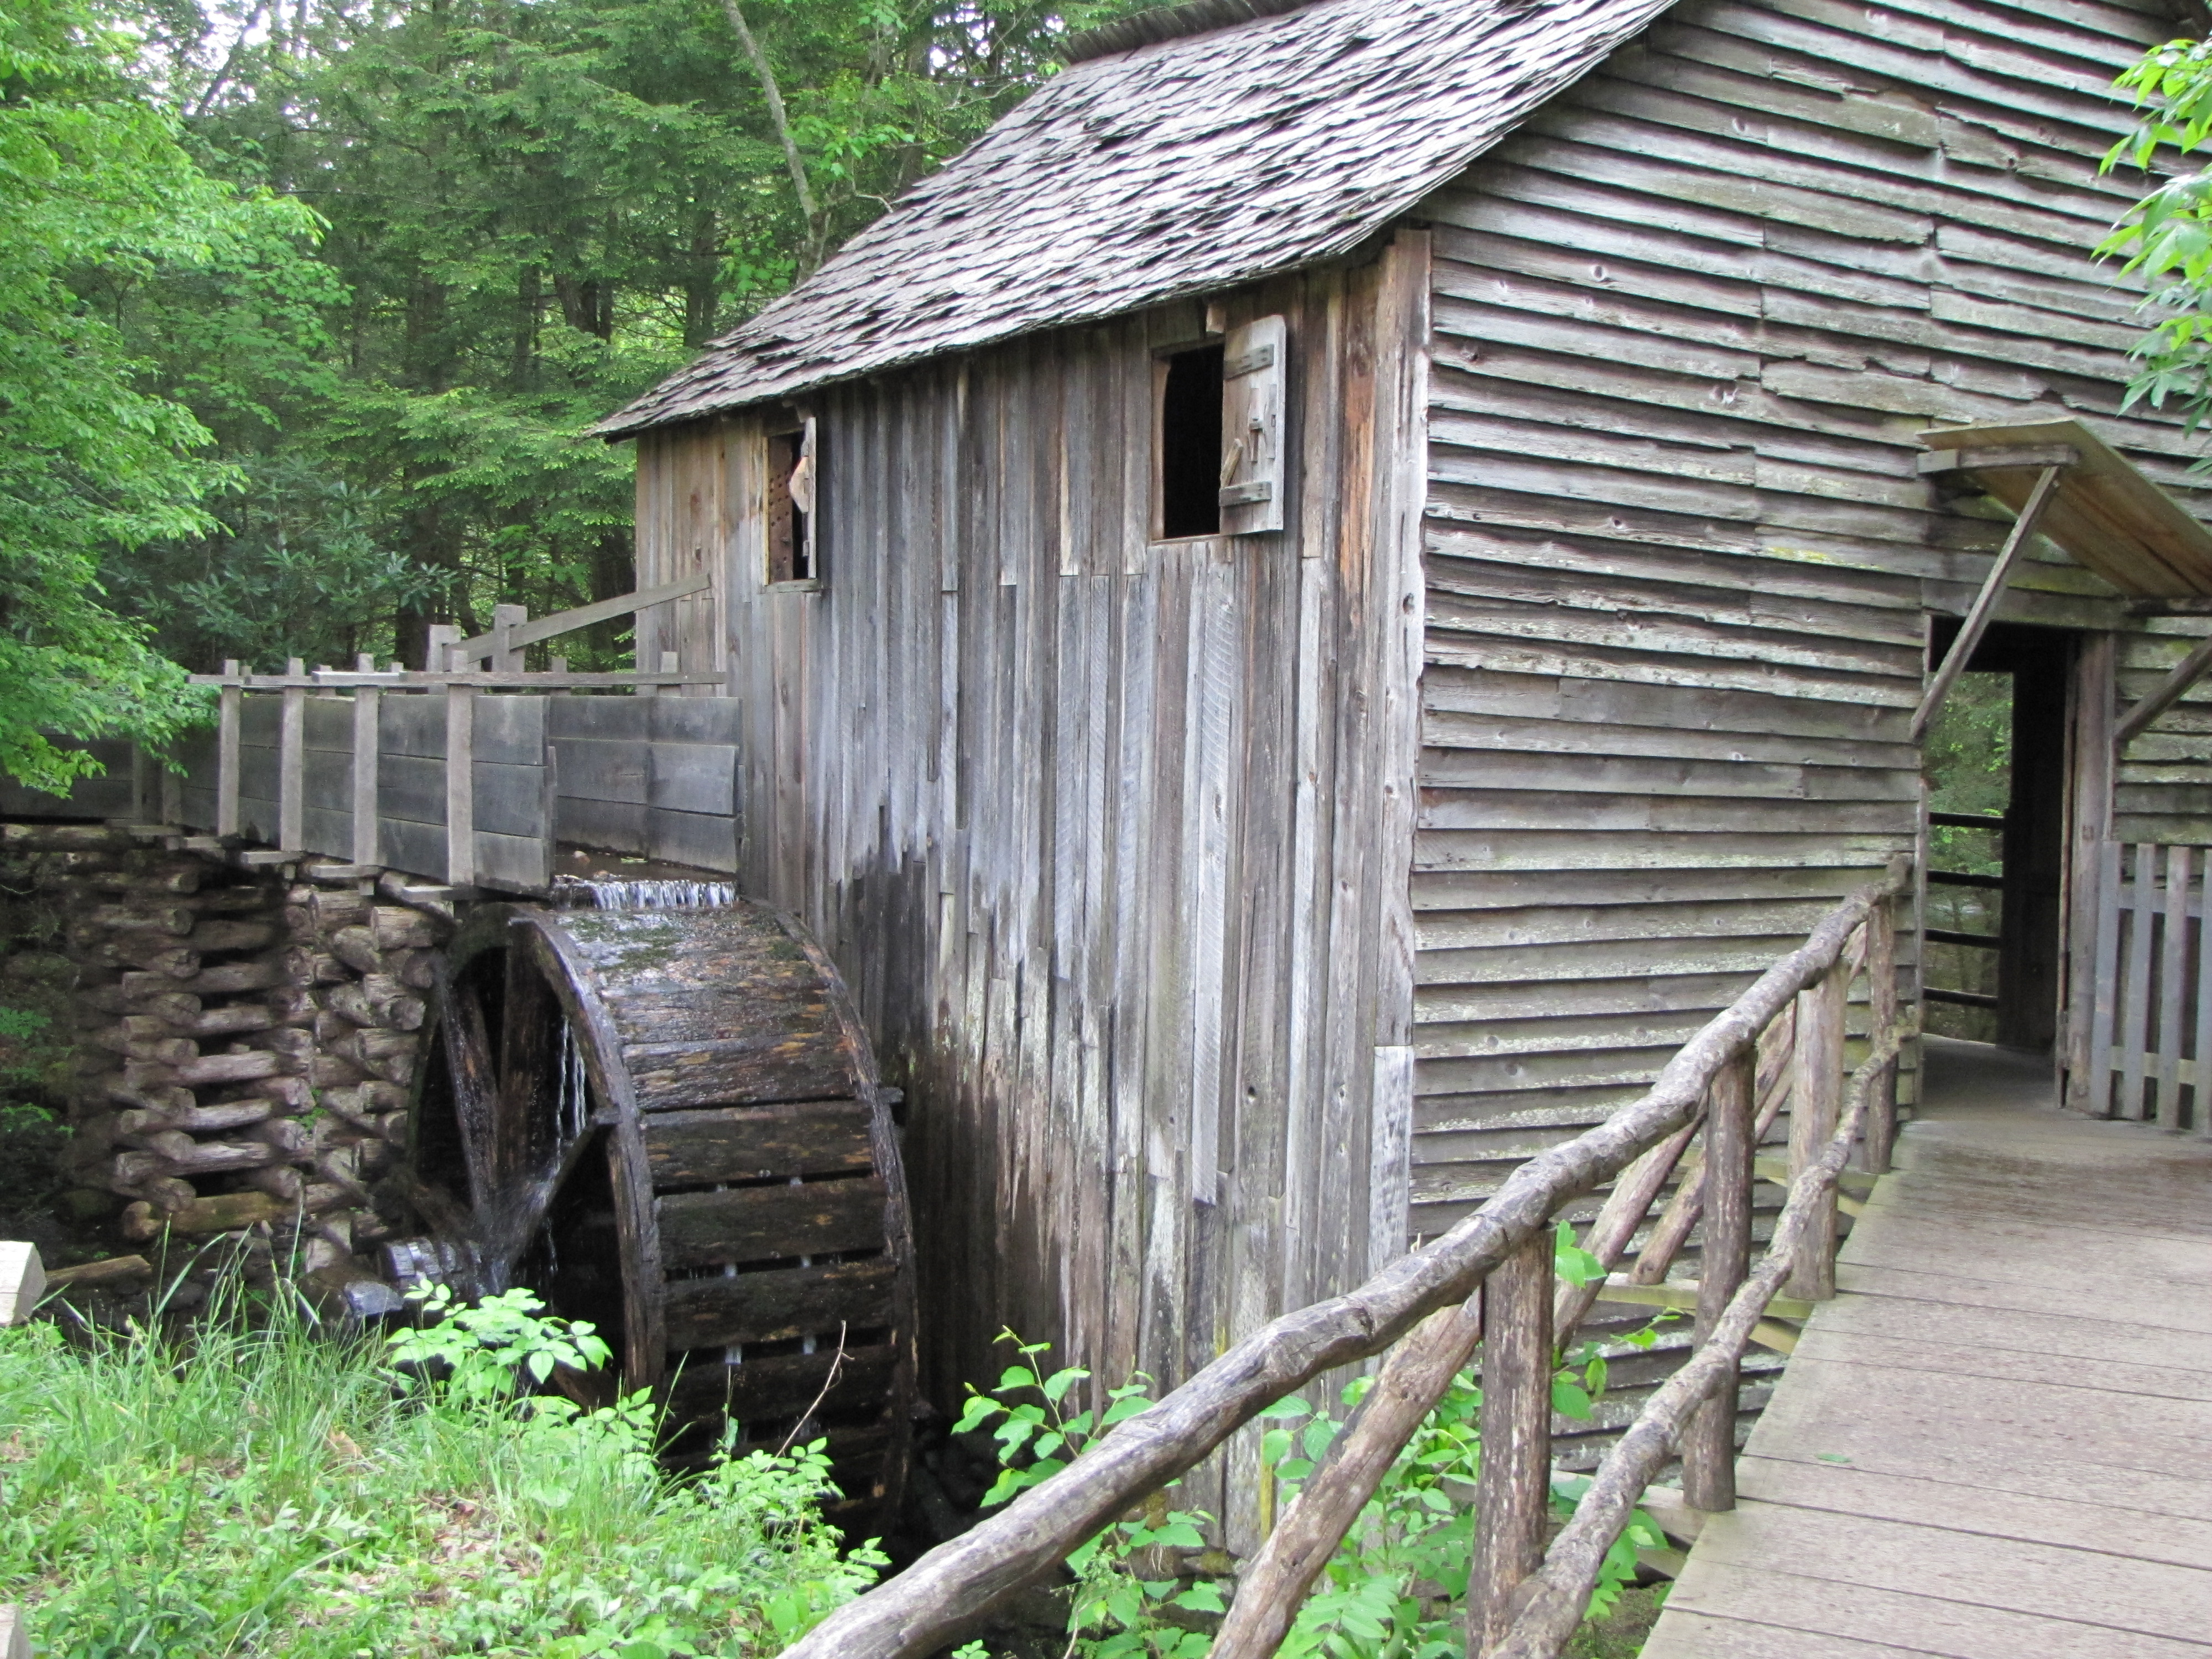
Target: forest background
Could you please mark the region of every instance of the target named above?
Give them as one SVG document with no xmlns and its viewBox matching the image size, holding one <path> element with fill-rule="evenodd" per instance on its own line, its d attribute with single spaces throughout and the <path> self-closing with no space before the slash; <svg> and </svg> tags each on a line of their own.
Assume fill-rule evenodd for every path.
<svg viewBox="0 0 2212 1659">
<path fill-rule="evenodd" d="M 189 713 L 180 675 L 222 660 L 349 662 L 358 651 L 418 663 L 430 622 L 480 629 L 497 600 L 544 613 L 629 591 L 632 457 L 586 429 L 781 291 L 1054 70 L 1062 38 L 1141 5 L 1133 0 L 8 0 L 0 9 L 0 766 L 29 782 L 63 782 L 76 762 L 38 733 L 112 730 L 160 737 Z M 622 623 L 562 641 L 578 667 L 621 665 Z"/>
</svg>

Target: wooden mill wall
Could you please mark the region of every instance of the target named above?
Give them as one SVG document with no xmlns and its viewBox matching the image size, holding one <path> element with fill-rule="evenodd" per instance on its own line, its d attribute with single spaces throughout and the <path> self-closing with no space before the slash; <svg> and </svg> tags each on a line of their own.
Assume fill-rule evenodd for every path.
<svg viewBox="0 0 2212 1659">
<path fill-rule="evenodd" d="M 661 583 L 719 556 L 728 613 L 668 624 L 684 669 L 725 660 L 744 711 L 740 749 L 744 886 L 798 912 L 820 933 L 850 981 L 893 1082 L 904 1085 L 927 1382 L 941 1405 L 1003 1363 L 998 1330 L 1057 1337 L 1108 1382 L 1140 1368 L 1172 1384 L 1267 1316 L 1358 1280 L 1404 1236 L 1411 939 L 1405 911 L 1421 594 L 1414 561 L 1425 259 L 1416 235 L 1376 260 L 1228 295 L 1228 323 L 1280 312 L 1290 328 L 1289 531 L 1250 538 L 1148 543 L 1154 351 L 1200 337 L 1200 307 L 1176 306 L 829 390 L 818 398 L 823 565 L 817 590 L 764 585 L 761 428 L 742 418 L 648 435 L 640 445 L 640 583 Z"/>
<path fill-rule="evenodd" d="M 2136 190 L 2095 167 L 2128 118 L 2108 88 L 2115 73 L 2176 26 L 2151 8 L 2080 1 L 1911 0 L 1878 9 L 1823 0 L 1697 0 L 1675 10 L 1419 210 L 1434 228 L 1427 625 L 1417 870 L 1419 1088 L 1413 1226 L 1433 1235 L 1493 1188 L 1512 1162 L 1594 1121 L 1638 1091 L 1676 1045 L 1920 826 L 1918 755 L 1906 744 L 1930 612 L 1962 613 L 2002 533 L 2002 514 L 1949 507 L 1915 475 L 1916 432 L 1936 422 L 2081 416 L 2172 488 L 2202 447 L 2154 412 L 2118 416 L 2136 298 L 2085 255 Z M 2212 694 L 2200 692 L 2136 744 L 2118 783 L 2122 835 L 2212 840 Z M 2117 635 L 2122 696 L 2140 696 L 2203 620 L 2143 618 L 2048 546 L 2002 616 Z"/>
</svg>

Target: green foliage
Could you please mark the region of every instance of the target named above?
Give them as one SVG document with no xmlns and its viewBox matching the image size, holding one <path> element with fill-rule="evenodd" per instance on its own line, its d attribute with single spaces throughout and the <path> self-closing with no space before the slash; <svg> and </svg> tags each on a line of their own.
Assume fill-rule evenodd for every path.
<svg viewBox="0 0 2212 1659">
<path fill-rule="evenodd" d="M 2151 280 L 2150 331 L 2134 350 L 2142 366 L 2129 385 L 2128 403 L 2177 404 L 2192 431 L 2212 412 L 2212 173 L 2182 169 L 2141 198 L 2095 250 L 2100 255 L 2122 258 L 2125 270 Z M 2151 50 L 2115 82 L 2144 112 L 2136 129 L 2107 153 L 2105 170 L 2126 163 L 2148 172 L 2156 161 L 2169 167 L 2202 149 L 2212 133 L 2212 41 L 2177 40 Z"/>
<path fill-rule="evenodd" d="M 1279 1652 L 1287 1659 L 1446 1659 L 1464 1653 L 1459 1604 L 1466 1591 L 1474 1523 L 1470 1501 L 1480 1472 L 1480 1387 L 1470 1371 L 1461 1375 L 1407 1443 L 1315 1585 Z M 1168 1553 L 1200 1551 L 1206 1515 L 1154 1506 L 1115 1522 L 1072 1555 L 1071 1651 L 1091 1659 L 1202 1659 L 1211 1644 L 1202 1619 L 1224 1608 L 1219 1584 L 1179 1573 Z M 1148 1378 L 1106 1391 L 1103 1413 L 1070 1409 L 1091 1374 L 1076 1367 L 1047 1370 L 1049 1344 L 1024 1344 L 1008 1331 L 1020 1358 L 988 1393 L 972 1389 L 955 1434 L 991 1429 L 1003 1471 L 984 1501 L 988 1508 L 1049 1479 L 1112 1426 L 1152 1404 Z M 1346 1425 L 1293 1397 L 1262 1410 L 1260 1459 L 1280 1507 L 1292 1502 Z M 1605 1559 L 1588 1614 L 1599 1620 L 1613 1613 L 1636 1572 L 1638 1549 L 1664 1544 L 1656 1525 L 1640 1510 Z M 1553 1379 L 1553 1409 L 1587 1421 L 1607 1386 L 1607 1363 L 1600 1344 L 1584 1343 L 1565 1359 Z M 1562 1275 L 1580 1285 L 1603 1273 L 1564 1222 L 1556 1232 L 1555 1257 Z M 1586 1477 L 1554 1474 L 1552 1505 L 1563 1520 L 1589 1485 Z M 1373 1384 L 1364 1376 L 1345 1387 L 1343 1403 L 1355 1408 Z M 1632 1346 L 1650 1347 L 1656 1324 L 1626 1339 Z M 955 1659 L 984 1659 L 981 1644 Z"/>
<path fill-rule="evenodd" d="M 214 523 L 203 503 L 230 475 L 200 452 L 211 436 L 185 404 L 152 387 L 108 297 L 171 279 L 298 269 L 315 222 L 300 204 L 211 179 L 188 153 L 177 118 L 145 95 L 133 76 L 135 41 L 100 14 L 69 0 L 21 0 L 0 12 L 0 766 L 24 782 L 58 790 L 92 764 L 82 753 L 56 749 L 43 734 L 133 734 L 161 741 L 192 715 L 179 672 L 150 649 L 146 629 L 109 609 L 95 576 L 103 556 L 204 532 Z"/>
<path fill-rule="evenodd" d="M 521 1390 L 533 1375 L 594 1358 L 592 1333 L 547 1316 L 526 1292 L 470 1310 L 437 1303 L 445 1318 L 392 1346 L 391 1355 L 440 1371 L 435 1382 L 394 1371 L 383 1346 L 336 1337 L 286 1296 L 255 1307 L 226 1287 L 213 1314 L 187 1334 L 76 1333 L 45 1322 L 0 1333 L 0 1599 L 27 1601 L 46 1654 L 85 1659 L 136 1652 L 179 1659 L 279 1652 L 292 1659 L 471 1654 L 633 1659 L 773 1654 L 872 1582 L 884 1559 L 870 1547 L 843 1553 L 817 1515 L 829 1465 L 820 1443 L 786 1455 L 723 1456 L 696 1478 L 672 1481 L 652 1457 L 655 1425 L 641 1397 L 593 1412 Z"/>
</svg>

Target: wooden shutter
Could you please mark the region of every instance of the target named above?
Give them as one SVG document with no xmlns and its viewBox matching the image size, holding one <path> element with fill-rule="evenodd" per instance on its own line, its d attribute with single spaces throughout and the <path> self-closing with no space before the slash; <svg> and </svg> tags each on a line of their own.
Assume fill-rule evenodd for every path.
<svg viewBox="0 0 2212 1659">
<path fill-rule="evenodd" d="M 1224 342 L 1221 487 L 1218 496 L 1223 534 L 1280 532 L 1285 526 L 1284 418 L 1287 327 L 1283 315 L 1269 315 L 1229 331 Z"/>
</svg>

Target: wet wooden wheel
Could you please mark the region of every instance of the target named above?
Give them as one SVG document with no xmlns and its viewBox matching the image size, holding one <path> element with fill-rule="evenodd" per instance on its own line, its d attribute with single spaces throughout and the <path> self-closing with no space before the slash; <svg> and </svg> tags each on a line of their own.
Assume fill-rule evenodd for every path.
<svg viewBox="0 0 2212 1659">
<path fill-rule="evenodd" d="M 865 1035 L 835 967 L 793 921 L 742 902 L 725 908 L 607 909 L 488 905 L 469 918 L 448 950 L 411 1125 L 407 1194 L 456 1276 L 477 1292 L 527 1285 L 565 1316 L 594 1320 L 619 1354 L 623 1389 L 651 1388 L 665 1411 L 671 1459 L 703 1458 L 732 1421 L 744 1447 L 825 1437 L 844 1502 L 831 1513 L 854 1526 L 896 1507 L 903 1482 L 914 1375 L 911 1249 L 895 1130 Z"/>
</svg>

